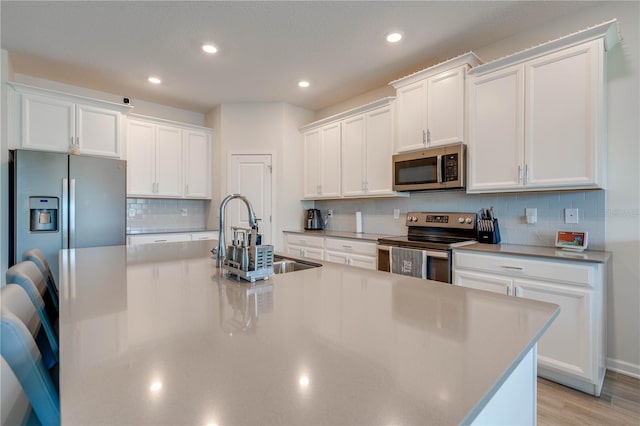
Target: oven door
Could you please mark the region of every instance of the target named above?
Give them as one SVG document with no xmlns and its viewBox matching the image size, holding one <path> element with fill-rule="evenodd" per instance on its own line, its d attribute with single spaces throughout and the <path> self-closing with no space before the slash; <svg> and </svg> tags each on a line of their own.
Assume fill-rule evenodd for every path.
<svg viewBox="0 0 640 426">
<path fill-rule="evenodd" d="M 390 249 L 390 268 L 392 273 L 444 282 L 451 283 L 450 262 L 450 255 L 448 250 L 423 250 L 392 246 Z"/>
</svg>

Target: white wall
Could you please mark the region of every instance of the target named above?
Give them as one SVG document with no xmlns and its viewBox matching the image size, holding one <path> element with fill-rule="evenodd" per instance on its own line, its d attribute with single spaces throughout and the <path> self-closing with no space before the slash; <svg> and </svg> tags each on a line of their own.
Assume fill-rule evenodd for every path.
<svg viewBox="0 0 640 426">
<path fill-rule="evenodd" d="M 0 54 L 0 243 L 0 285 L 4 285 L 6 280 L 4 272 L 8 267 L 8 219 L 9 215 L 8 208 L 8 147 L 7 112 L 7 93 L 5 89 L 5 83 L 13 77 L 13 72 L 7 51 L 1 49 Z"/>
<path fill-rule="evenodd" d="M 590 216 L 587 226 L 597 230 L 599 236 L 591 247 L 613 252 L 607 291 L 607 345 L 608 367 L 640 377 L 640 166 L 639 127 L 640 107 L 640 65 L 639 54 L 640 2 L 605 2 L 588 6 L 568 16 L 560 17 L 547 24 L 487 46 L 468 46 L 486 62 L 580 30 L 614 18 L 618 19 L 622 43 L 608 53 L 608 187 L 602 198 L 590 192 L 533 194 L 507 194 L 496 196 L 492 202 L 503 208 L 503 212 L 498 212 L 505 219 L 506 241 L 547 244 L 558 220 L 555 216 L 563 206 L 574 203 Z M 472 198 L 452 194 L 442 197 L 424 194 L 417 199 L 405 200 L 382 200 L 374 202 L 324 202 L 315 204 L 323 209 L 334 208 L 333 226 L 352 230 L 353 212 L 361 209 L 365 215 L 365 228 L 369 219 L 369 232 L 381 230 L 380 224 L 388 224 L 389 229 L 398 230 L 402 228 L 389 212 L 394 206 L 404 211 L 423 206 L 425 210 L 459 206 L 464 207 L 487 207 L 482 195 L 476 203 Z M 317 112 L 315 120 L 353 107 L 355 101 L 381 98 L 386 91 L 381 88 Z M 540 203 L 547 206 L 538 219 L 543 221 L 535 228 L 519 223 L 519 212 L 526 203 L 540 209 Z M 520 203 L 517 198 L 528 201 Z"/>
<path fill-rule="evenodd" d="M 224 104 L 207 114 L 207 123 L 215 123 L 214 138 L 217 142 L 214 158 L 214 169 L 216 189 L 209 214 L 209 225 L 215 224 L 216 229 L 219 219 L 218 205 L 221 199 L 228 194 L 228 160 L 230 154 L 272 154 L 274 195 L 272 203 L 273 215 L 273 242 L 277 249 L 283 245 L 282 229 L 289 229 L 292 222 L 301 224 L 304 203 L 300 201 L 302 197 L 302 181 L 297 177 L 302 176 L 302 137 L 297 129 L 301 125 L 311 120 L 313 113 L 304 109 L 281 103 L 261 103 L 243 104 Z"/>
</svg>

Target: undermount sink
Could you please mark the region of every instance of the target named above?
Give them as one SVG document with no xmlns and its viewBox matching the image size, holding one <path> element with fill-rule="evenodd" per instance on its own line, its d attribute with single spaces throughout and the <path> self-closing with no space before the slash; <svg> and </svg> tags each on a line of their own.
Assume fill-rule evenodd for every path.
<svg viewBox="0 0 640 426">
<path fill-rule="evenodd" d="M 280 274 L 304 270 L 322 266 L 321 264 L 305 261 L 289 258 L 282 256 L 278 255 L 274 255 L 274 261 L 273 265 L 275 274 Z"/>
</svg>

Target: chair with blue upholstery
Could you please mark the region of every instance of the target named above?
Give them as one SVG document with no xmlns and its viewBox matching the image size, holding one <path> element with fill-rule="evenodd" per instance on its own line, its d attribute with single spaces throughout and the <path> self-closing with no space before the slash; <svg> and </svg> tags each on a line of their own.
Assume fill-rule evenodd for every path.
<svg viewBox="0 0 640 426">
<path fill-rule="evenodd" d="M 28 399 L 20 383 L 8 364 L 3 357 L 0 357 L 0 388 L 1 398 L 0 413 L 1 417 L 0 420 L 2 425 L 37 425 L 41 424 L 34 412 Z"/>
<path fill-rule="evenodd" d="M 0 307 L 3 312 L 9 312 L 15 315 L 27 328 L 34 339 L 38 348 L 42 355 L 44 366 L 51 370 L 58 362 L 58 357 L 57 346 L 55 351 L 50 342 L 46 330 L 41 321 L 37 308 L 23 288 L 16 284 L 8 284 L 0 289 Z"/>
<path fill-rule="evenodd" d="M 32 248 L 23 252 L 22 261 L 29 260 L 36 264 L 36 265 L 44 276 L 49 290 L 52 296 L 55 307 L 59 310 L 58 295 L 58 288 L 52 273 L 48 262 L 43 252 L 37 248 Z"/>
<path fill-rule="evenodd" d="M 0 353 L 11 369 L 20 383 L 33 409 L 42 425 L 60 425 L 60 407 L 59 394 L 53 381 L 42 361 L 42 357 L 35 342 L 25 324 L 11 312 L 7 312 L 3 309 L 0 315 Z M 3 374 L 2 380 L 4 385 L 5 378 Z"/>
<path fill-rule="evenodd" d="M 16 284 L 23 288 L 29 297 L 37 312 L 53 353 L 57 361 L 59 349 L 59 343 L 57 332 L 57 326 L 58 314 L 51 306 L 49 310 L 41 295 L 47 292 L 47 290 L 44 278 L 35 264 L 29 261 L 24 261 L 13 266 L 6 272 L 6 280 L 7 284 Z"/>
</svg>

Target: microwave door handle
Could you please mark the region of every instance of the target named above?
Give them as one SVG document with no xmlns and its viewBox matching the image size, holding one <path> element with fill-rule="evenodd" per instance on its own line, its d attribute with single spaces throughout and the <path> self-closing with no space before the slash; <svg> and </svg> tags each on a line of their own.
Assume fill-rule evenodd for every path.
<svg viewBox="0 0 640 426">
<path fill-rule="evenodd" d="M 436 169 L 437 177 L 437 183 L 443 183 L 442 173 L 443 169 L 442 164 L 443 157 L 442 155 L 438 155 L 437 158 L 437 171 Z"/>
</svg>

